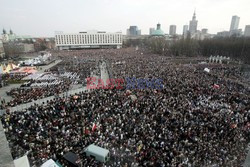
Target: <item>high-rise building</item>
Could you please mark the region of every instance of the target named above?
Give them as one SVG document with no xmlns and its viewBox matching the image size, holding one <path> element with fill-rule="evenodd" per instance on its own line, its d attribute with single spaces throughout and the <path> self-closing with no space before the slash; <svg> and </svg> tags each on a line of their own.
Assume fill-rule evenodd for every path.
<svg viewBox="0 0 250 167">
<path fill-rule="evenodd" d="M 198 20 L 196 20 L 196 13 L 194 12 L 192 19 L 189 24 L 189 30 L 191 34 L 195 33 L 197 30 Z"/>
<path fill-rule="evenodd" d="M 169 34 L 170 35 L 176 35 L 176 25 L 170 25 Z"/>
<path fill-rule="evenodd" d="M 149 35 L 152 35 L 155 30 L 155 28 L 150 28 L 149 31 Z"/>
<path fill-rule="evenodd" d="M 183 28 L 183 35 L 187 34 L 188 30 L 188 25 L 184 25 Z"/>
<path fill-rule="evenodd" d="M 236 16 L 232 16 L 232 18 L 230 28 L 230 32 L 238 29 L 240 18 L 241 17 L 239 17 L 235 15 Z"/>
<path fill-rule="evenodd" d="M 250 25 L 246 25 L 245 27 L 244 36 L 246 37 L 250 37 Z"/>
<path fill-rule="evenodd" d="M 202 35 L 203 34 L 207 34 L 208 33 L 208 29 L 205 28 L 201 30 Z"/>
<path fill-rule="evenodd" d="M 141 30 L 137 30 L 137 35 L 141 35 Z"/>
<path fill-rule="evenodd" d="M 137 26 L 130 26 L 129 30 L 128 28 L 127 31 L 127 35 L 132 36 L 141 35 L 141 31 L 140 29 L 139 31 Z"/>
</svg>

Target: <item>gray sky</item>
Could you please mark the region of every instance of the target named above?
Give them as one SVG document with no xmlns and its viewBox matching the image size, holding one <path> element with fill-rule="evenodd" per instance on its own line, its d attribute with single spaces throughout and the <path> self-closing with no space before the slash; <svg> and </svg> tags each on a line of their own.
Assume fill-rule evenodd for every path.
<svg viewBox="0 0 250 167">
<path fill-rule="evenodd" d="M 208 28 L 210 34 L 225 30 L 229 30 L 232 15 L 238 15 L 240 18 L 240 23 L 239 28 L 245 29 L 245 25 L 250 24 L 250 0 L 0 0 L 0 29 L 4 28 L 9 31 L 10 27 L 18 35 L 31 35 L 36 37 L 47 36 L 54 36 L 54 31 L 61 31 L 75 33 L 85 30 L 101 30 L 111 32 L 121 31 L 125 34 L 127 28 L 131 25 L 137 25 L 142 30 L 142 34 L 149 34 L 149 27 L 156 27 L 157 22 L 160 22 L 165 33 L 169 33 L 169 25 L 173 24 L 177 25 L 177 33 L 182 33 L 182 28 L 184 24 L 188 24 L 193 14 L 195 8 L 198 21 L 198 29 Z"/>
</svg>

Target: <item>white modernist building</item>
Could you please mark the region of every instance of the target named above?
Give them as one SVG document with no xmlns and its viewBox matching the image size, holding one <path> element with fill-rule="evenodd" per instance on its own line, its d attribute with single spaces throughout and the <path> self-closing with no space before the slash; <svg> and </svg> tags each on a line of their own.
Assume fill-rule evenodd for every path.
<svg viewBox="0 0 250 167">
<path fill-rule="evenodd" d="M 122 33 L 120 32 L 115 33 L 97 32 L 80 32 L 76 34 L 68 34 L 61 32 L 56 32 L 55 37 L 55 41 L 56 45 L 59 50 L 75 49 L 88 48 L 121 48 L 122 46 Z"/>
</svg>

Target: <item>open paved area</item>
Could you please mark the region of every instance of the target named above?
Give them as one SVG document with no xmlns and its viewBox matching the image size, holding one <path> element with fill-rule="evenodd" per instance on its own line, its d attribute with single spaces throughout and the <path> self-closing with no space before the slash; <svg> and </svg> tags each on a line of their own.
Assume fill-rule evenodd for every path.
<svg viewBox="0 0 250 167">
<path fill-rule="evenodd" d="M 14 167 L 13 159 L 10 152 L 9 145 L 4 133 L 2 125 L 2 123 L 0 120 L 0 167 Z"/>
<path fill-rule="evenodd" d="M 246 158 L 246 160 L 243 166 L 244 167 L 250 167 L 250 147 L 248 149 L 248 154 Z M 250 142 L 249 145 L 250 146 Z"/>
</svg>

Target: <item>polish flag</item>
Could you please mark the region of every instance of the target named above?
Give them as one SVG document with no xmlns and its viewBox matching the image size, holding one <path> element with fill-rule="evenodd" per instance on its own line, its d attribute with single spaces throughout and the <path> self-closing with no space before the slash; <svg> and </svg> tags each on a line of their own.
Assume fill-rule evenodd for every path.
<svg viewBox="0 0 250 167">
<path fill-rule="evenodd" d="M 96 130 L 97 127 L 95 123 L 94 123 L 92 127 L 92 132 Z"/>
<path fill-rule="evenodd" d="M 220 86 L 216 84 L 215 85 L 214 83 L 213 88 L 218 89 L 220 88 Z"/>
</svg>

